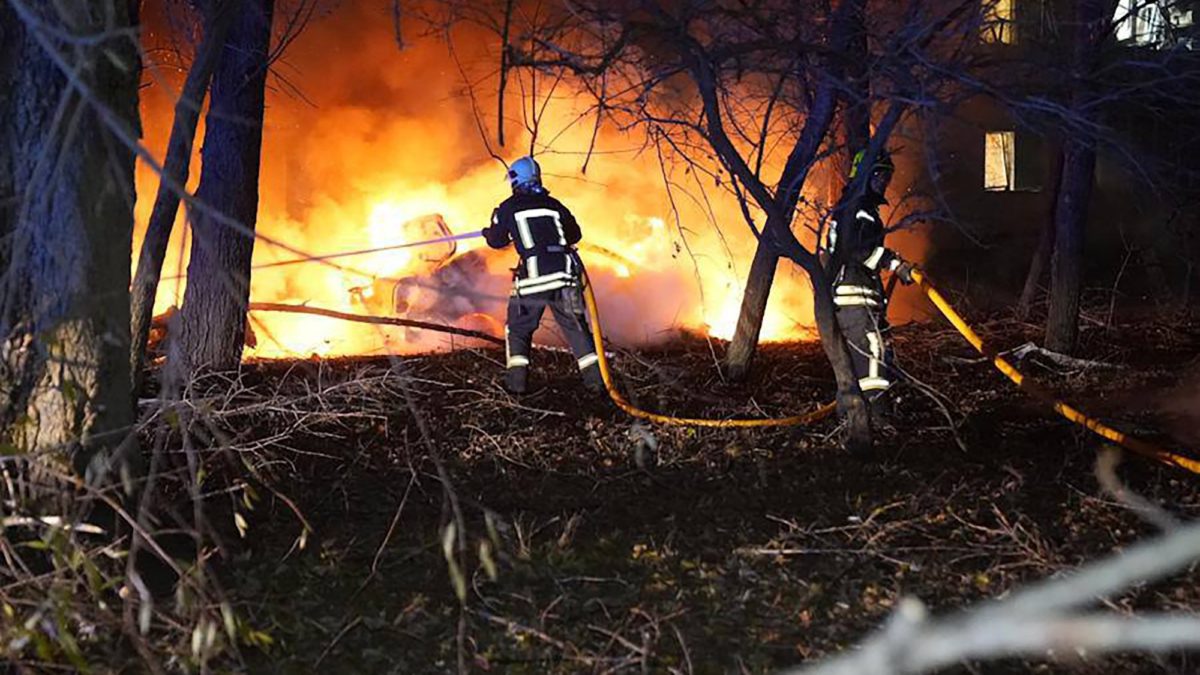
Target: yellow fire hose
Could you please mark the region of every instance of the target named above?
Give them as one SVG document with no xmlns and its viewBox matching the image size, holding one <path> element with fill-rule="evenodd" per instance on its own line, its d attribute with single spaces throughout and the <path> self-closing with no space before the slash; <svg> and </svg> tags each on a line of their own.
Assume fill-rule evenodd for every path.
<svg viewBox="0 0 1200 675">
<path fill-rule="evenodd" d="M 996 368 L 1024 391 L 1049 404 L 1066 419 L 1141 455 L 1200 475 L 1200 461 L 1169 452 L 1152 444 L 1119 431 L 1059 400 L 1029 381 L 1007 360 L 985 346 L 981 337 L 928 281 L 919 270 L 913 269 L 912 274 L 913 280 L 947 319 L 976 350 L 990 359 Z M 793 426 L 810 424 L 830 416 L 836 409 L 836 403 L 828 403 L 804 415 L 772 419 L 733 419 L 725 420 L 675 417 L 642 410 L 629 403 L 616 388 L 605 352 L 599 312 L 590 281 L 585 271 L 583 277 L 583 290 L 593 337 L 597 349 L 598 363 L 605 388 L 613 401 L 621 410 L 634 417 L 664 424 L 718 428 L 741 428 Z"/>
<path fill-rule="evenodd" d="M 634 417 L 663 424 L 717 428 L 740 428 L 793 426 L 810 424 L 830 416 L 836 409 L 836 404 L 830 403 L 803 415 L 771 419 L 732 419 L 722 420 L 716 419 L 682 418 L 654 413 L 637 408 L 628 402 L 616 388 L 605 352 L 600 319 L 597 305 L 590 280 L 585 272 L 583 276 L 583 292 L 589 316 L 589 320 L 598 358 L 598 363 L 605 388 L 613 401 L 621 410 Z"/>
<path fill-rule="evenodd" d="M 919 270 L 912 270 L 913 279 L 938 309 L 970 344 L 980 353 L 991 360 L 994 366 L 1019 387 L 1031 395 L 1048 403 L 1064 418 L 1132 451 L 1160 462 L 1178 467 L 1200 475 L 1200 461 L 1172 453 L 1147 442 L 1119 431 L 1059 400 L 1029 381 L 1005 358 L 985 346 L 982 339 L 953 308 L 948 302 L 927 280 Z"/>
</svg>

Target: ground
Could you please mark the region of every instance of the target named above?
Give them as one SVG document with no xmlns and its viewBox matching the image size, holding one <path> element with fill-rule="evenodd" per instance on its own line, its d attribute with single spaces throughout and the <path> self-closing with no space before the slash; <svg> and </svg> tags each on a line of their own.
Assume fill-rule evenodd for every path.
<svg viewBox="0 0 1200 675">
<path fill-rule="evenodd" d="M 537 353 L 538 389 L 517 400 L 500 389 L 501 352 L 480 348 L 420 357 L 252 363 L 214 407 L 216 418 L 265 481 L 248 511 L 239 491 L 210 499 L 230 534 L 220 574 L 242 614 L 274 644 L 244 653 L 253 672 L 425 673 L 453 671 L 460 657 L 477 672 L 764 672 L 834 653 L 867 636 L 907 594 L 943 613 L 1117 550 L 1155 531 L 1100 490 L 1092 472 L 1100 442 L 1025 397 L 940 323 L 897 328 L 895 345 L 908 372 L 944 401 L 959 437 L 933 398 L 906 387 L 894 424 L 871 457 L 854 457 L 837 447 L 835 421 L 795 430 L 718 431 L 642 425 L 600 398 L 585 394 L 566 353 Z M 1081 356 L 1122 367 L 1061 371 L 1027 364 L 1048 387 L 1121 427 L 1168 443 L 1194 439 L 1200 396 L 1184 402 L 1200 381 L 1200 322 L 1126 319 L 1117 327 L 1086 323 Z M 616 354 L 622 389 L 641 407 L 679 414 L 730 416 L 782 415 L 810 409 L 831 395 L 831 377 L 817 344 L 769 345 L 760 352 L 752 381 L 737 386 L 721 381 L 715 360 L 723 346 L 684 336 L 658 349 Z M 1200 513 L 1200 477 L 1129 456 L 1118 470 L 1127 485 L 1186 519 Z M 1195 656 L 966 665 L 963 672 L 1190 673 L 1200 666 Z M 1104 602 L 1117 608 L 1200 609 L 1200 572 L 1194 571 Z M 1002 350 L 1036 338 L 1038 328 L 1006 318 L 983 322 L 982 331 Z M 244 536 L 233 533 L 232 508 L 247 522 Z M 314 529 L 302 542 L 298 510 Z"/>
</svg>

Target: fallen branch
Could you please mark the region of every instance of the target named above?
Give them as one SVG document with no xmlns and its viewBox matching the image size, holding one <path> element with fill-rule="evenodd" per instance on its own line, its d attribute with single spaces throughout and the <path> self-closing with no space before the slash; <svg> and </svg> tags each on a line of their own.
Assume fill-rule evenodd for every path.
<svg viewBox="0 0 1200 675">
<path fill-rule="evenodd" d="M 1122 458 L 1121 448 L 1107 444 L 1101 451 L 1096 461 L 1095 474 L 1098 482 L 1103 490 L 1127 508 L 1136 513 L 1144 520 L 1165 532 L 1173 531 L 1179 524 L 1173 516 L 1161 507 L 1122 483 L 1116 473 L 1116 469 Z"/>
<path fill-rule="evenodd" d="M 930 619 L 924 605 L 914 598 L 904 598 L 885 627 L 854 650 L 807 668 L 786 671 L 798 675 L 894 675 L 923 673 L 966 660 L 1028 656 L 1044 658 L 1052 654 L 1101 653 L 1124 651 L 1156 652 L 1200 647 L 1200 619 L 1186 614 L 1160 614 L 1126 617 L 1105 613 L 1073 613 L 1076 609 L 1139 584 L 1156 581 L 1187 566 L 1200 557 L 1200 524 L 1177 529 L 1174 534 L 1141 544 L 1085 567 L 1071 575 L 1042 581 L 1004 599 L 991 601 L 940 619 Z"/>
<path fill-rule="evenodd" d="M 1032 342 L 1028 342 L 1010 351 L 1017 360 L 1022 361 L 1032 356 L 1041 357 L 1063 368 L 1079 370 L 1085 370 L 1090 368 L 1120 370 L 1125 368 L 1118 364 L 1113 364 L 1101 361 L 1078 358 L 1043 348 Z"/>
<path fill-rule="evenodd" d="M 247 308 L 251 311 L 295 313 L 315 315 L 340 320 L 380 325 L 390 325 L 414 328 L 468 337 L 496 344 L 504 344 L 504 340 L 484 332 L 422 321 L 392 317 L 381 317 L 343 312 L 319 308 L 281 303 L 251 302 Z"/>
<path fill-rule="evenodd" d="M 1118 370 L 1124 370 L 1125 366 L 1101 361 L 1078 358 L 1043 348 L 1032 342 L 1028 342 L 1015 348 L 996 353 L 1000 356 L 1011 356 L 1018 361 L 1024 361 L 1032 357 L 1040 357 L 1060 367 L 1073 370 L 1099 369 Z M 963 357 L 952 355 L 945 355 L 940 358 L 945 362 L 953 364 L 973 365 L 991 362 L 992 358 L 988 356 L 976 357 Z"/>
</svg>

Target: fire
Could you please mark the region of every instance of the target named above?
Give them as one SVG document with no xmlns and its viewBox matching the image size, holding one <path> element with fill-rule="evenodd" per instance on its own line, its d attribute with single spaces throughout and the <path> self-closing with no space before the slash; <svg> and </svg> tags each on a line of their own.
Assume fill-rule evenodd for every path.
<svg viewBox="0 0 1200 675">
<path fill-rule="evenodd" d="M 377 21 L 369 8 L 347 4 L 312 26 L 289 49 L 287 61 L 310 103 L 268 90 L 257 231 L 293 249 L 317 255 L 376 248 L 482 229 L 508 190 L 502 165 L 487 155 L 457 70 L 447 67 L 444 43 L 420 40 L 398 54 L 388 21 Z M 670 194 L 655 153 L 642 151 L 635 133 L 601 132 L 586 175 L 580 172 L 583 154 L 591 142 L 591 123 L 581 124 L 578 104 L 565 95 L 546 108 L 539 143 L 553 136 L 554 151 L 538 151 L 547 187 L 575 213 L 585 233 L 580 252 L 595 282 L 608 336 L 623 344 L 651 343 L 683 329 L 727 339 L 733 334 L 750 259 L 757 244 L 732 196 L 681 167 L 669 167 Z M 304 304 L 347 312 L 398 315 L 501 332 L 515 252 L 493 252 L 478 238 L 427 248 L 400 249 L 254 271 L 251 283 L 252 301 Z M 440 334 L 343 322 L 307 315 L 251 313 L 259 344 L 246 355 L 261 358 L 419 351 L 446 348 L 451 340 Z M 812 339 L 808 279 L 785 264 L 780 266 L 761 337 L 765 340 Z M 146 145 L 157 155 L 166 144 L 175 92 L 158 86 L 142 92 Z M 138 171 L 138 215 L 144 228 L 158 178 L 143 164 Z M 295 258 L 296 253 L 260 240 L 252 263 L 259 265 Z M 163 276 L 187 267 L 182 228 L 177 227 Z M 509 119 L 507 157 L 528 152 L 531 138 Z M 180 302 L 182 285 L 167 281 L 160 286 L 156 312 Z M 477 45 L 466 56 L 487 67 L 490 57 Z M 356 35 L 354 50 L 341 49 L 345 35 Z M 554 341 L 552 329 L 538 339 Z"/>
</svg>

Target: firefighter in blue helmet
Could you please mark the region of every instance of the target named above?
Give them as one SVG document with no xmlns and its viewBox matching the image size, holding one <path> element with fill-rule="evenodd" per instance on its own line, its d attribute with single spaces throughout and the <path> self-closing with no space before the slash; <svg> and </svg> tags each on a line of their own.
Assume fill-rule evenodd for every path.
<svg viewBox="0 0 1200 675">
<path fill-rule="evenodd" d="M 884 245 L 886 231 L 878 208 L 887 202 L 885 194 L 894 172 L 894 165 L 887 151 L 883 149 L 870 167 L 864 167 L 864 150 L 855 155 L 850 174 L 852 182 L 863 170 L 870 170 L 861 193 L 844 195 L 827 234 L 826 249 L 830 262 L 829 270 L 832 281 L 837 320 L 846 340 L 860 388 L 870 407 L 873 424 L 884 424 L 891 413 L 891 404 L 888 391 L 894 383 L 895 375 L 887 314 L 888 301 L 880 277 L 882 270 L 890 270 L 905 284 L 912 283 L 912 265 Z"/>
<path fill-rule="evenodd" d="M 534 158 L 526 156 L 514 161 L 507 174 L 513 193 L 494 210 L 490 226 L 482 231 L 489 246 L 498 249 L 514 244 L 521 259 L 514 271 L 514 283 L 508 306 L 505 335 L 507 364 L 504 388 L 515 394 L 526 393 L 528 382 L 532 337 L 539 325 L 545 309 L 549 307 L 575 356 L 586 386 L 596 392 L 603 388 L 595 346 L 587 323 L 581 289 L 581 265 L 574 248 L 581 239 L 580 227 L 571 212 L 542 185 L 540 168 Z"/>
</svg>

